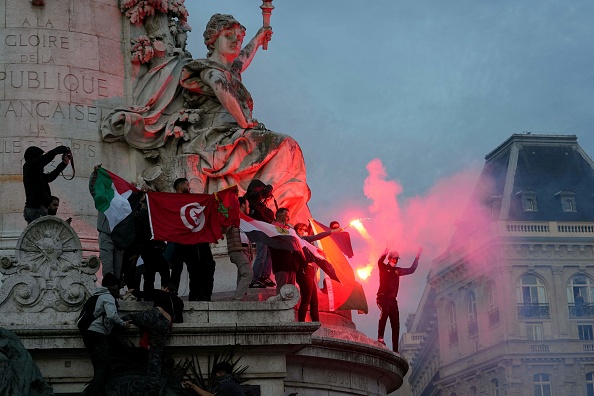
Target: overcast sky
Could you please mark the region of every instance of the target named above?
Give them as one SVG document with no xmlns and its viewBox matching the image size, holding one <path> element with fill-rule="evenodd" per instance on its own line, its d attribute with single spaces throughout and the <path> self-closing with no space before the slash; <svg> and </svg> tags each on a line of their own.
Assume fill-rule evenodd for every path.
<svg viewBox="0 0 594 396">
<path fill-rule="evenodd" d="M 484 156 L 513 134 L 528 131 L 534 133 L 574 134 L 589 156 L 594 156 L 594 1 L 564 1 L 445 1 L 430 0 L 419 2 L 395 0 L 356 1 L 348 0 L 275 0 L 271 23 L 274 33 L 268 51 L 260 51 L 242 79 L 254 98 L 254 116 L 269 129 L 291 135 L 298 141 L 304 152 L 312 196 L 309 205 L 314 217 L 325 223 L 335 219 L 346 222 L 345 211 L 370 204 L 363 191 L 367 164 L 376 157 L 384 165 L 388 179 L 397 181 L 402 189 L 399 199 L 403 201 L 428 194 L 439 181 L 469 169 L 475 172 L 483 166 Z M 201 37 L 210 15 L 217 12 L 233 14 L 247 29 L 246 43 L 262 24 L 260 0 L 187 0 L 190 26 L 189 49 L 194 58 L 203 58 L 207 54 Z M 428 269 L 427 265 L 414 275 L 419 286 L 412 294 L 419 296 Z M 400 314 L 402 323 L 418 303 L 418 298 L 411 299 Z M 375 339 L 375 319 L 367 318 L 373 325 L 357 327 Z M 367 301 L 374 306 L 375 296 L 367 290 Z"/>
</svg>

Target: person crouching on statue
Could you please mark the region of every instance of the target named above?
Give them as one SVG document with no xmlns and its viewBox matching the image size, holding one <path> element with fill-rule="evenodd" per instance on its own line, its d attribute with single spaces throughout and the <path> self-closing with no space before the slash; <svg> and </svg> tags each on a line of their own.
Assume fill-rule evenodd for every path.
<svg viewBox="0 0 594 396">
<path fill-rule="evenodd" d="M 148 335 L 149 353 L 148 358 L 147 379 L 143 384 L 143 388 L 147 395 L 153 394 L 158 394 L 158 389 L 161 379 L 162 362 L 161 361 L 163 350 L 167 340 L 171 334 L 172 328 L 172 323 L 183 323 L 183 310 L 184 304 L 182 300 L 172 292 L 175 287 L 171 282 L 162 286 L 160 290 L 152 290 L 149 296 L 140 292 L 139 297 L 151 299 L 154 301 L 152 309 L 140 312 L 125 315 L 122 319 L 130 322 L 138 327 Z M 128 290 L 127 294 L 137 292 L 134 290 Z"/>
</svg>

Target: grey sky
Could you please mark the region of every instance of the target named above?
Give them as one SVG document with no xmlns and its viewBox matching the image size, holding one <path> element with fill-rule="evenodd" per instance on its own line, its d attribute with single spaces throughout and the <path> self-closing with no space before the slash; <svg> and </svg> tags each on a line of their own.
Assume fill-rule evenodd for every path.
<svg viewBox="0 0 594 396">
<path fill-rule="evenodd" d="M 367 162 L 375 158 L 381 159 L 390 178 L 398 181 L 403 187 L 402 197 L 422 196 L 441 179 L 471 167 L 482 167 L 484 156 L 512 134 L 520 132 L 574 134 L 589 156 L 594 156 L 594 3 L 590 1 L 437 1 L 414 2 L 397 0 L 358 1 L 340 0 L 275 0 L 271 22 L 274 32 L 268 51 L 260 51 L 243 78 L 254 99 L 254 116 L 270 129 L 291 135 L 300 143 L 305 157 L 312 197 L 309 205 L 314 217 L 326 223 L 334 219 L 346 221 L 341 215 L 343 208 L 370 204 L 363 193 Z M 246 27 L 249 40 L 262 24 L 260 0 L 186 0 L 193 32 L 189 36 L 189 49 L 195 58 L 203 58 L 206 52 L 202 40 L 204 26 L 213 13 L 231 13 Z M 415 305 L 401 312 L 402 323 Z M 374 338 L 375 325 L 363 331 Z M 368 303 L 374 304 L 374 296 L 368 294 Z"/>
</svg>

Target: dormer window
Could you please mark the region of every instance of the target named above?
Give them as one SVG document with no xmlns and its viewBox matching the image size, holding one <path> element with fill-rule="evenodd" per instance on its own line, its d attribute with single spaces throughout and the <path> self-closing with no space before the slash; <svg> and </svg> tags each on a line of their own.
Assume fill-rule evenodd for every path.
<svg viewBox="0 0 594 396">
<path fill-rule="evenodd" d="M 575 197 L 575 192 L 568 190 L 564 190 L 554 194 L 560 201 L 563 212 L 577 212 Z"/>
<path fill-rule="evenodd" d="M 516 193 L 516 196 L 519 196 L 522 206 L 524 212 L 529 212 L 538 211 L 536 191 L 530 189 L 526 189 Z"/>
</svg>

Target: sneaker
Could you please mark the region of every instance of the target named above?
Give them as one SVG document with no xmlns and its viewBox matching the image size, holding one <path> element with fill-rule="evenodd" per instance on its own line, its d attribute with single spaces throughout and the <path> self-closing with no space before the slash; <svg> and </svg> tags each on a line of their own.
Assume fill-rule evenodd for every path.
<svg viewBox="0 0 594 396">
<path fill-rule="evenodd" d="M 377 342 L 385 346 L 386 345 L 383 338 L 379 337 L 381 338 L 378 338 Z"/>
<path fill-rule="evenodd" d="M 266 288 L 266 285 L 258 281 L 254 281 L 249 284 L 249 288 Z"/>
<path fill-rule="evenodd" d="M 266 287 L 275 287 L 276 285 L 277 284 L 268 277 L 264 278 L 265 277 L 261 277 L 259 281 L 259 283 L 263 284 Z"/>
</svg>

